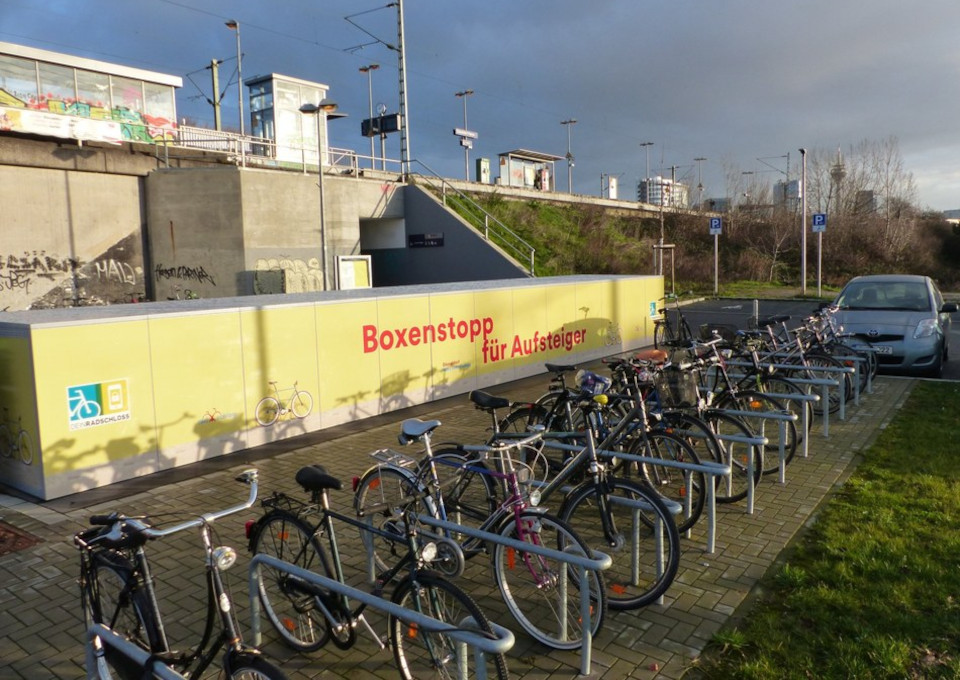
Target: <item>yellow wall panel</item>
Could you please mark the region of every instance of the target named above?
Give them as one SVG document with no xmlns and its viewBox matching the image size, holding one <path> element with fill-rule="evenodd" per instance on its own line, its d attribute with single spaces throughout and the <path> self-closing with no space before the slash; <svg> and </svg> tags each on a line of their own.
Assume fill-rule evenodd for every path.
<svg viewBox="0 0 960 680">
<path fill-rule="evenodd" d="M 327 414 L 332 414 L 333 423 L 376 415 L 379 411 L 380 367 L 380 356 L 372 341 L 377 317 L 377 300 L 362 300 L 333 304 L 321 304 L 316 307 L 318 335 L 317 352 L 320 369 L 320 386 L 317 400 L 322 422 L 326 424 Z M 367 341 L 363 341 L 366 327 Z"/>
<path fill-rule="evenodd" d="M 430 323 L 439 330 L 442 325 L 446 330 L 445 338 L 432 343 L 431 348 L 433 388 L 438 395 L 466 391 L 475 387 L 478 367 L 478 358 L 485 334 L 492 329 L 493 321 L 478 318 L 475 313 L 475 293 L 432 294 L 429 299 Z"/>
<path fill-rule="evenodd" d="M 513 290 L 507 289 L 494 289 L 492 290 L 478 290 L 475 295 L 474 317 L 487 325 L 491 332 L 485 334 L 479 346 L 478 365 L 478 376 L 497 374 L 505 374 L 495 381 L 500 383 L 513 377 L 514 362 L 507 356 L 507 350 L 515 334 Z"/>
<path fill-rule="evenodd" d="M 431 339 L 448 331 L 430 325 L 429 300 L 428 296 L 387 297 L 378 300 L 377 309 L 376 328 L 367 331 L 366 341 L 377 344 L 380 353 L 381 387 L 381 412 L 387 412 L 422 402 L 429 397 L 432 386 L 433 368 L 431 357 Z"/>
<path fill-rule="evenodd" d="M 243 358 L 240 336 L 240 319 L 235 309 L 228 312 L 199 315 L 154 317 L 149 322 L 151 360 L 153 365 L 165 367 L 154 374 L 156 408 L 161 456 L 164 449 L 211 438 L 235 434 L 243 429 L 245 416 Z M 197 457 L 206 457 L 201 450 Z"/>
<path fill-rule="evenodd" d="M 44 450 L 44 474 L 49 476 L 155 452 L 160 431 L 154 418 L 153 379 L 148 337 L 148 323 L 144 320 L 34 329 L 32 338 L 36 363 L 37 402 Z M 143 461 L 145 469 L 152 469 L 155 461 Z"/>
</svg>

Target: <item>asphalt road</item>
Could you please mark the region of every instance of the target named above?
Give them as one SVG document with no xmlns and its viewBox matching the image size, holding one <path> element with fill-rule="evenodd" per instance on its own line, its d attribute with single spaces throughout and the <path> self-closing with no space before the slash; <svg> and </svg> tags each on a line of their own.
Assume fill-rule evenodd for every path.
<svg viewBox="0 0 960 680">
<path fill-rule="evenodd" d="M 761 318 L 777 315 L 789 315 L 794 318 L 801 319 L 814 313 L 818 306 L 817 302 L 798 300 L 749 300 L 724 299 L 720 300 L 704 300 L 682 305 L 682 311 L 695 335 L 702 323 L 727 324 L 746 329 L 748 319 L 757 314 Z M 960 313 L 954 315 L 950 335 L 951 360 L 945 365 L 942 378 L 946 380 L 960 380 L 960 317 Z"/>
</svg>

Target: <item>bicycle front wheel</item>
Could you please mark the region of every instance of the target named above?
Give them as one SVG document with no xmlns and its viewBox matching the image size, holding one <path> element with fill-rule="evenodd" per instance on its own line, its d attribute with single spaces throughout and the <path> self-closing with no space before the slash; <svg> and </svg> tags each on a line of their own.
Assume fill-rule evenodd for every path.
<svg viewBox="0 0 960 680">
<path fill-rule="evenodd" d="M 790 463 L 796 451 L 799 437 L 796 422 L 786 421 L 781 429 L 781 423 L 775 420 L 769 420 L 762 414 L 769 413 L 786 413 L 784 405 L 779 401 L 761 393 L 750 390 L 742 390 L 735 394 L 728 392 L 723 394 L 715 406 L 720 409 L 736 410 L 744 413 L 757 415 L 737 415 L 748 426 L 753 434 L 766 437 L 768 442 L 763 448 L 763 474 L 780 474 L 780 449 L 782 444 L 784 451 L 784 464 Z"/>
<path fill-rule="evenodd" d="M 297 578 L 275 568 L 260 565 L 259 597 L 268 620 L 287 645 L 302 652 L 312 652 L 322 647 L 329 640 L 330 630 L 327 621 L 315 604 L 317 598 L 308 589 L 298 585 Z M 252 542 L 254 554 L 265 554 L 304 569 L 317 572 L 332 578 L 332 574 L 321 547 L 310 528 L 294 515 L 280 511 L 271 511 L 258 522 Z"/>
<path fill-rule="evenodd" d="M 86 596 L 89 609 L 85 614 L 90 622 L 103 624 L 119 635 L 149 652 L 162 652 L 165 647 L 156 616 L 156 612 L 152 609 L 148 593 L 139 586 L 131 562 L 120 553 L 105 551 L 93 554 L 91 558 L 89 580 L 86 585 L 88 589 Z M 105 657 L 111 668 L 115 669 L 120 677 L 140 677 L 143 669 L 123 655 L 108 647 L 105 651 Z"/>
<path fill-rule="evenodd" d="M 290 403 L 290 409 L 296 417 L 302 419 L 309 415 L 312 410 L 313 404 L 313 400 L 312 396 L 309 392 L 301 391 L 297 391 L 292 397 Z"/>
<path fill-rule="evenodd" d="M 717 437 L 721 450 L 721 458 L 717 461 L 731 466 L 730 478 L 720 478 L 716 491 L 716 502 L 721 503 L 732 503 L 743 499 L 747 496 L 749 488 L 751 463 L 752 458 L 753 483 L 755 487 L 760 482 L 763 472 L 763 457 L 762 446 L 748 443 L 742 440 L 754 436 L 746 425 L 737 418 L 719 410 L 711 410 L 704 413 L 704 419 Z M 731 437 L 738 437 L 739 442 Z"/>
<path fill-rule="evenodd" d="M 659 495 L 646 484 L 610 477 L 598 485 L 591 482 L 581 484 L 566 496 L 559 514 L 591 548 L 610 554 L 614 563 L 603 574 L 606 583 L 608 607 L 613 610 L 635 609 L 653 603 L 666 592 L 676 576 L 680 559 L 680 537 L 675 520 Z"/>
<path fill-rule="evenodd" d="M 419 680 L 431 678 L 448 679 L 477 676 L 477 657 L 471 649 L 445 634 L 429 632 L 411 622 L 407 622 L 391 615 L 389 619 L 390 637 L 396 663 L 404 680 Z M 466 624 L 475 632 L 493 634 L 490 622 L 472 598 L 451 582 L 433 572 L 420 572 L 400 582 L 392 597 L 393 603 L 459 628 Z M 484 656 L 486 677 L 506 679 L 508 675 L 505 657 L 501 654 Z M 465 676 L 461 672 L 464 668 L 468 671 Z"/>
<path fill-rule="evenodd" d="M 586 584 L 580 581 L 577 569 L 557 560 L 498 544 L 492 549 L 495 580 L 505 604 L 513 617 L 538 642 L 555 649 L 577 649 L 583 644 L 583 619 L 581 612 L 581 592 L 583 588 L 590 588 L 590 633 L 595 636 L 602 626 L 606 611 L 605 585 L 601 572 L 588 571 Z M 508 521 L 500 531 L 500 535 L 534 545 L 569 552 L 584 557 L 592 556 L 589 548 L 568 524 L 551 515 L 529 510 L 520 513 L 519 521 Z"/>
<path fill-rule="evenodd" d="M 678 531 L 682 533 L 692 528 L 700 518 L 705 504 L 706 485 L 704 473 L 651 463 L 640 463 L 640 471 L 644 478 L 662 496 L 678 503 L 683 507 L 680 517 L 676 519 Z M 699 465 L 700 460 L 691 446 L 677 436 L 664 431 L 653 431 L 642 435 L 630 448 L 630 454 L 666 461 L 695 464 Z"/>
<path fill-rule="evenodd" d="M 286 674 L 280 669 L 257 653 L 243 651 L 239 652 L 227 652 L 227 657 L 225 669 L 228 680 L 287 680 Z"/>
<path fill-rule="evenodd" d="M 457 449 L 443 449 L 433 453 L 433 459 L 444 502 L 448 520 L 467 527 L 478 528 L 496 510 L 498 503 L 497 489 L 489 470 L 484 462 Z M 467 536 L 458 534 L 453 537 L 460 543 L 468 540 Z"/>
</svg>

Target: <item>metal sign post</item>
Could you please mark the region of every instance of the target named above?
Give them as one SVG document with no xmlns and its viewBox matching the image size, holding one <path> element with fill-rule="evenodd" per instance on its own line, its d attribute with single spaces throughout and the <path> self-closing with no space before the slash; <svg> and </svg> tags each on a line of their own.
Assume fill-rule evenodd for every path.
<svg viewBox="0 0 960 680">
<path fill-rule="evenodd" d="M 719 268 L 718 251 L 718 238 L 722 231 L 722 219 L 718 217 L 710 218 L 709 229 L 709 233 L 713 236 L 714 242 L 714 296 L 718 295 L 718 272 Z"/>
<path fill-rule="evenodd" d="M 822 294 L 821 279 L 822 269 L 822 237 L 826 228 L 827 220 L 827 213 L 814 213 L 812 223 L 812 231 L 817 234 L 817 294 L 819 298 Z"/>
</svg>

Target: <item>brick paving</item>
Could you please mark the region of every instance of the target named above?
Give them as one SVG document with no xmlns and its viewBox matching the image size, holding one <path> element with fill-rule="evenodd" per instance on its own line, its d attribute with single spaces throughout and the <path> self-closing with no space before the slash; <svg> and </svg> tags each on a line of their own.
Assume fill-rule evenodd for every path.
<svg viewBox="0 0 960 680">
<path fill-rule="evenodd" d="M 320 462 L 346 482 L 370 466 L 369 451 L 395 445 L 399 422 L 406 417 L 437 418 L 443 422 L 436 440 L 478 442 L 485 438 L 486 417 L 460 396 L 220 459 L 40 504 L 0 493 L 0 520 L 42 539 L 38 544 L 0 558 L 0 679 L 84 678 L 81 616 L 76 579 L 78 560 L 70 539 L 91 514 L 116 510 L 126 513 L 170 513 L 171 520 L 227 507 L 245 497 L 245 488 L 232 481 L 234 475 L 251 466 L 260 469 L 262 496 L 275 488 L 298 495 L 292 476 L 302 464 Z M 591 678 L 679 678 L 720 627 L 747 602 L 754 588 L 827 497 L 852 469 L 857 455 L 887 423 L 909 393 L 915 380 L 881 377 L 859 406 L 849 407 L 846 421 L 831 420 L 829 439 L 813 429 L 809 458 L 796 457 L 788 468 L 784 486 L 768 475 L 757 488 L 755 514 L 747 515 L 743 503 L 719 506 L 716 552 L 705 553 L 705 522 L 697 524 L 690 538 L 684 538 L 680 572 L 663 603 L 632 612 L 611 612 L 594 643 Z M 201 623 L 205 598 L 197 533 L 185 532 L 148 546 L 160 587 L 161 606 L 174 645 L 185 646 Z M 265 627 L 265 650 L 292 678 L 395 678 L 390 650 L 382 650 L 361 631 L 355 648 L 343 652 L 329 645 L 313 655 L 299 656 L 286 649 Z M 579 677 L 580 654 L 545 650 L 520 632 L 508 659 L 512 677 L 526 679 Z M 219 540 L 238 549 L 240 560 L 228 574 L 243 626 L 249 627 L 243 523 L 258 513 L 253 509 L 217 522 Z M 461 583 L 497 622 L 509 624 L 493 588 L 488 559 L 478 557 L 470 561 Z M 492 388 L 488 391 L 517 399 L 533 399 L 546 389 L 546 375 Z M 360 543 L 355 531 L 346 526 L 338 533 L 345 551 L 355 553 Z M 332 498 L 340 510 L 350 508 L 351 494 L 346 490 Z M 379 615 L 370 615 L 374 626 L 383 629 Z"/>
</svg>

